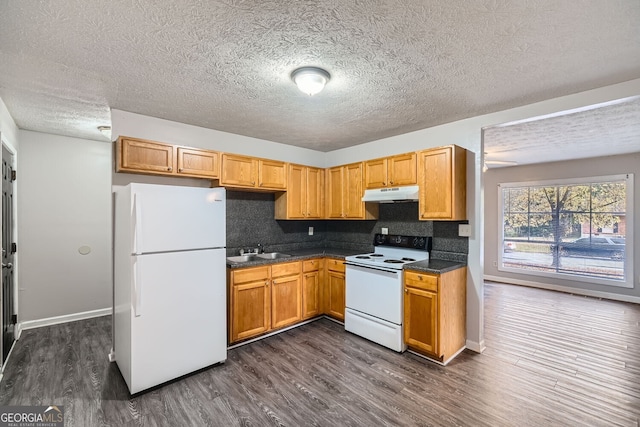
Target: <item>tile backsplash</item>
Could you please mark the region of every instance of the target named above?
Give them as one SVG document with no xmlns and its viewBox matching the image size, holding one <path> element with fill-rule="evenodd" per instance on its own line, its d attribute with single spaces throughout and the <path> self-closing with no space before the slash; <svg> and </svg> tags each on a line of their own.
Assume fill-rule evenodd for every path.
<svg viewBox="0 0 640 427">
<path fill-rule="evenodd" d="M 298 221 L 274 220 L 274 193 L 243 192 L 227 190 L 227 255 L 236 255 L 241 248 L 255 247 L 259 243 L 263 245 L 266 251 L 291 251 L 297 249 L 320 247 L 333 247 L 353 250 L 357 252 L 368 252 L 373 250 L 373 235 L 388 227 L 389 234 L 418 235 L 434 236 L 431 257 L 465 262 L 468 252 L 468 238 L 458 236 L 458 224 L 468 221 L 418 221 L 418 202 L 380 204 L 379 220 L 328 220 Z M 313 236 L 308 235 L 309 226 L 314 228 Z"/>
</svg>

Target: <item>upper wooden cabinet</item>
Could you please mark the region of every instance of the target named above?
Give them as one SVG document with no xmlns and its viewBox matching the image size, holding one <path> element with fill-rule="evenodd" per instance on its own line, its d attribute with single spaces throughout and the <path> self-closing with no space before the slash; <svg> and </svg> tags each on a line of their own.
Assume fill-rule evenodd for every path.
<svg viewBox="0 0 640 427">
<path fill-rule="evenodd" d="M 193 148 L 177 147 L 177 171 L 178 175 L 184 175 L 213 178 L 218 178 L 219 174 L 219 153 L 213 151 L 197 149 Z"/>
<path fill-rule="evenodd" d="M 326 173 L 327 185 L 327 218 L 356 219 L 375 219 L 378 215 L 378 204 L 366 203 L 362 202 L 363 191 L 362 187 L 363 181 L 362 170 L 363 172 L 363 163 L 359 162 L 328 169 Z"/>
<path fill-rule="evenodd" d="M 278 195 L 275 200 L 275 219 L 319 219 L 323 218 L 323 169 L 292 164 L 288 164 L 288 169 L 287 184 L 287 191 Z"/>
<path fill-rule="evenodd" d="M 416 153 L 413 152 L 380 159 L 376 159 L 364 162 L 364 184 L 367 189 L 390 187 L 394 186 L 415 185 L 417 182 L 417 166 Z"/>
<path fill-rule="evenodd" d="M 466 220 L 466 149 L 453 145 L 433 149 L 425 150 L 418 153 L 419 214 L 419 220 Z"/>
<path fill-rule="evenodd" d="M 178 146 L 159 142 L 127 137 L 120 137 L 116 142 L 116 172 L 124 172 L 174 176 L 179 176 L 217 179 L 219 172 L 219 153 L 214 151 Z"/>
<path fill-rule="evenodd" d="M 120 137 L 116 143 L 117 162 L 116 166 L 118 171 L 172 174 L 174 173 L 175 148 L 173 145 L 133 138 Z"/>
<path fill-rule="evenodd" d="M 222 155 L 220 185 L 237 188 L 247 188 L 259 190 L 282 190 L 286 189 L 286 170 L 284 162 L 255 158 L 224 153 Z"/>
</svg>

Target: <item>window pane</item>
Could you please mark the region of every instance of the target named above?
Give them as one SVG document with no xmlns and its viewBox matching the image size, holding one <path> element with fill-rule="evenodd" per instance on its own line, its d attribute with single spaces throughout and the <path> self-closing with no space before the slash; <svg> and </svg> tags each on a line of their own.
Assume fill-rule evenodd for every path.
<svg viewBox="0 0 640 427">
<path fill-rule="evenodd" d="M 627 217 L 626 208 L 627 198 L 632 196 L 627 187 L 627 177 L 605 182 L 589 182 L 585 180 L 578 180 L 574 183 L 535 185 L 523 185 L 507 184 L 502 189 L 503 240 L 501 255 L 501 269 L 514 270 L 527 274 L 552 274 L 571 275 L 573 280 L 605 279 L 624 282 L 627 277 L 625 265 L 632 265 L 625 262 L 626 245 L 631 243 L 625 234 Z"/>
</svg>

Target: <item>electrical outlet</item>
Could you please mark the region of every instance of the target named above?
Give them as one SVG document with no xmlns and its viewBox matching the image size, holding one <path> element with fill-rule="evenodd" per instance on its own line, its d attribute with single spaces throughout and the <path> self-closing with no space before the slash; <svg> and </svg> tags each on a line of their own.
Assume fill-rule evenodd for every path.
<svg viewBox="0 0 640 427">
<path fill-rule="evenodd" d="M 381 234 L 386 235 L 388 234 L 388 228 L 383 227 L 382 229 L 381 227 Z"/>
<path fill-rule="evenodd" d="M 314 233 L 314 227 L 309 227 L 308 234 L 310 236 L 312 236 Z"/>
<path fill-rule="evenodd" d="M 497 261 L 493 261 L 493 266 L 496 267 L 497 267 Z"/>
<path fill-rule="evenodd" d="M 471 228 L 470 224 L 459 224 L 459 236 L 464 237 L 469 237 L 471 234 Z"/>
</svg>

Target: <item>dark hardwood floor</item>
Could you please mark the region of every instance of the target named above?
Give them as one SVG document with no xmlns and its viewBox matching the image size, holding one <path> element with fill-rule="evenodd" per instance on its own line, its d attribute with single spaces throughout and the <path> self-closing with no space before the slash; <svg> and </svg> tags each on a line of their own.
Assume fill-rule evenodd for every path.
<svg viewBox="0 0 640 427">
<path fill-rule="evenodd" d="M 13 351 L 0 386 L 0 405 L 65 405 L 65 426 L 267 426 L 406 426 L 638 426 L 640 415 L 640 305 L 608 301 L 522 287 L 488 283 L 485 287 L 485 323 L 486 351 L 482 354 L 465 351 L 445 368 L 408 353 L 398 354 L 346 332 L 340 325 L 324 319 L 230 351 L 226 362 L 131 398 L 115 364 L 106 361 L 111 339 L 110 318 L 106 317 L 25 331 Z"/>
</svg>

